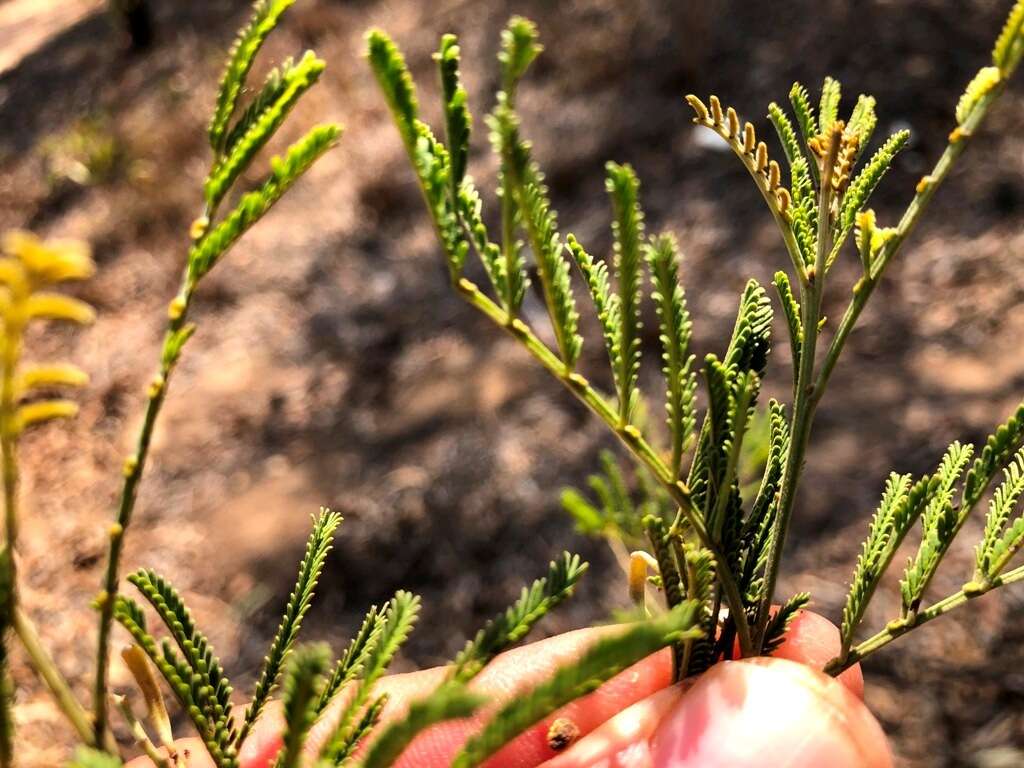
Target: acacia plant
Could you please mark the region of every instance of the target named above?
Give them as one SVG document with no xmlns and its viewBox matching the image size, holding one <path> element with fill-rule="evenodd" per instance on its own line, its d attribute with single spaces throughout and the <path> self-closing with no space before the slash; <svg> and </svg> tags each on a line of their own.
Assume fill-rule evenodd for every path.
<svg viewBox="0 0 1024 768">
<path fill-rule="evenodd" d="M 870 297 L 1024 56 L 1024 2 L 1016 2 L 992 51 L 992 61 L 972 79 L 956 107 L 948 145 L 894 227 L 879 224 L 869 199 L 910 137 L 900 130 L 868 152 L 877 122 L 874 97 L 860 94 L 849 114 L 841 112 L 840 82 L 826 77 L 816 108 L 806 88 L 797 82 L 788 94 L 792 116 L 775 102 L 767 108 L 787 169 L 773 158 L 753 126 L 715 97 L 686 96 L 697 125 L 717 133 L 749 172 L 778 228 L 790 268 L 774 275 L 775 300 L 786 321 L 793 374 L 792 400 L 768 402 L 769 448 L 760 485 L 743 494 L 738 473 L 768 360 L 774 308 L 765 288 L 750 279 L 741 295 L 733 334 L 723 355 L 710 354 L 698 365 L 689 350 L 692 325 L 680 279 L 680 250 L 671 232 L 647 236 L 636 174 L 629 166 L 608 162 L 606 185 L 611 204 L 614 251 L 609 259 L 595 258 L 572 233 L 563 237 L 538 164 L 524 135 L 515 104 L 520 81 L 541 50 L 533 23 L 514 17 L 501 37 L 500 88 L 486 123 L 498 163 L 499 232 L 492 239 L 480 194 L 467 170 L 472 120 L 459 72 L 460 52 L 456 36 L 444 35 L 437 53 L 444 116 L 445 142 L 420 118 L 415 88 L 400 51 L 382 30 L 368 33 L 368 58 L 397 125 L 436 230 L 455 291 L 519 343 L 617 436 L 649 482 L 640 504 L 633 502 L 614 463 L 594 479 L 598 505 L 571 491 L 565 501 L 583 528 L 622 542 L 645 540 L 649 552 L 634 551 L 630 565 L 631 595 L 643 602 L 648 569 L 668 608 L 696 601 L 703 637 L 676 643 L 676 678 L 698 673 L 719 659 L 771 653 L 794 614 L 810 600 L 806 592 L 780 600 L 775 590 L 815 417 L 838 360 Z M 1024 516 L 1016 507 L 1024 488 L 1024 404 L 975 452 L 974 446 L 953 443 L 934 472 L 923 477 L 891 474 L 854 571 L 842 620 L 842 651 L 825 669 L 835 675 L 907 632 L 982 594 L 1024 578 L 1024 566 L 1008 568 L 1024 541 Z M 1006 475 L 992 496 L 975 569 L 959 592 L 935 601 L 926 600 L 929 585 L 950 545 L 1001 469 Z M 639 383 L 641 306 L 648 294 L 658 313 L 667 440 L 642 427 Z M 915 525 L 921 542 L 901 581 L 902 611 L 878 633 L 858 642 L 860 625 L 880 579 Z M 575 369 L 584 343 L 572 272 L 578 270 L 602 330 L 615 391 L 603 393 Z M 843 250 L 854 251 L 862 270 L 839 322 L 831 328 L 821 310 L 824 289 Z M 522 312 L 532 274 L 549 320 L 547 327 L 531 328 Z M 490 289 L 483 289 L 464 275 L 470 250 L 479 257 Z M 703 381 L 707 407 L 698 419 L 697 380 Z"/>
<path fill-rule="evenodd" d="M 401 590 L 382 607 L 373 606 L 347 647 L 334 659 L 326 646 L 299 646 L 296 641 L 342 517 L 323 508 L 316 517 L 288 604 L 244 710 L 236 705 L 226 672 L 173 585 L 157 573 L 140 568 L 126 578 L 143 600 L 121 594 L 121 560 L 154 430 L 175 367 L 196 326 L 189 320 L 193 299 L 202 281 L 232 247 L 339 138 L 338 124 L 317 125 L 270 162 L 270 172 L 254 189 L 240 193 L 223 215 L 234 188 L 307 90 L 315 84 L 326 65 L 311 52 L 273 68 L 244 109 L 240 103 L 256 54 L 294 0 L 258 0 L 230 51 L 208 130 L 213 158 L 202 191 L 202 211 L 193 224 L 180 287 L 169 305 L 157 369 L 146 390 L 145 406 L 135 450 L 124 462 L 121 500 L 109 532 L 109 550 L 101 590 L 94 605 L 99 615 L 93 707 L 82 704 L 44 647 L 17 598 L 18 475 L 17 448 L 19 434 L 37 423 L 77 412 L 72 402 L 47 396 L 54 388 L 85 385 L 87 377 L 72 365 L 20 366 L 24 329 L 30 321 L 44 318 L 88 323 L 94 314 L 86 303 L 49 289 L 65 281 L 88 277 L 94 266 L 84 244 L 41 240 L 24 231 L 7 234 L 0 262 L 0 461 L 6 535 L 0 555 L 0 768 L 15 765 L 14 698 L 8 667 L 11 629 L 82 743 L 71 766 L 105 768 L 123 765 L 117 730 L 162 768 L 185 768 L 189 756 L 175 750 L 171 718 L 158 679 L 162 680 L 219 768 L 236 768 L 239 752 L 272 696 L 280 691 L 286 726 L 277 765 L 287 768 L 306 764 L 303 749 L 312 725 L 329 717 L 332 731 L 314 762 L 319 767 L 356 764 L 377 768 L 390 765 L 421 730 L 444 720 L 471 715 L 484 701 L 467 686 L 497 653 L 523 638 L 537 622 L 571 594 L 588 566 L 567 552 L 551 562 L 547 574 L 524 589 L 514 604 L 479 631 L 453 660 L 448 677 L 422 702 L 413 702 L 405 719 L 375 730 L 387 701 L 373 689 L 416 623 L 420 598 Z M 659 618 L 636 623 L 597 642 L 576 661 L 499 711 L 456 757 L 457 766 L 476 766 L 520 732 L 659 648 L 700 637 L 697 602 L 687 600 Z M 145 704 L 145 715 L 139 718 L 131 700 L 109 687 L 110 649 L 116 622 L 130 642 L 120 653 Z M 110 719 L 111 703 L 121 713 L 116 728 Z"/>
</svg>

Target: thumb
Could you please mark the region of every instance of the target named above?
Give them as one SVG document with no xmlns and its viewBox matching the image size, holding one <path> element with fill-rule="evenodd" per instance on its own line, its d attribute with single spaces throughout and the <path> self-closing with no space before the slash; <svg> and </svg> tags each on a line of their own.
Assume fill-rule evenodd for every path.
<svg viewBox="0 0 1024 768">
<path fill-rule="evenodd" d="M 891 768 L 892 760 L 882 729 L 861 701 L 842 684 L 802 664 L 778 658 L 757 658 L 720 664 L 701 677 L 658 726 L 649 744 L 652 768 L 677 768 L 729 766 L 733 768 L 762 768 L 769 766 L 808 768 L 827 765 L 833 768 Z"/>
</svg>

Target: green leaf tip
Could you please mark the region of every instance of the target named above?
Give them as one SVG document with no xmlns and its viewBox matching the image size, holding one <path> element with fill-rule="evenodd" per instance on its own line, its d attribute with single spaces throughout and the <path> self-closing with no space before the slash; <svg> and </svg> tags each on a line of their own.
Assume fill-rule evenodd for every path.
<svg viewBox="0 0 1024 768">
<path fill-rule="evenodd" d="M 400 133 L 407 147 L 411 150 L 417 140 L 414 125 L 418 116 L 418 104 L 414 85 L 403 56 L 395 44 L 382 29 L 372 29 L 366 33 L 367 58 L 399 128 Z"/>
<path fill-rule="evenodd" d="M 498 56 L 502 71 L 502 86 L 510 101 L 514 98 L 517 83 L 523 76 L 530 65 L 542 51 L 543 47 L 537 42 L 538 36 L 536 25 L 530 20 L 520 16 L 513 16 L 501 34 L 501 49 Z"/>
<path fill-rule="evenodd" d="M 588 568 L 587 563 L 580 560 L 579 556 L 563 553 L 562 557 L 550 563 L 547 576 L 536 580 L 529 588 L 524 587 L 518 600 L 503 613 L 486 625 L 455 659 L 452 678 L 461 682 L 468 682 L 501 651 L 522 639 L 538 621 L 571 595 L 575 585 Z"/>
<path fill-rule="evenodd" d="M 280 623 L 256 682 L 252 699 L 246 710 L 240 737 L 240 743 L 248 735 L 276 687 L 279 679 L 297 638 L 304 618 L 312 603 L 314 592 L 333 543 L 334 535 L 342 520 L 341 515 L 323 508 L 319 515 L 313 518 L 313 526 L 298 571 L 298 575 Z"/>
<path fill-rule="evenodd" d="M 256 0 L 250 20 L 242 29 L 231 49 L 221 82 L 208 132 L 211 147 L 218 153 L 222 148 L 229 122 L 236 108 L 237 101 L 256 56 L 267 37 L 279 23 L 282 15 L 296 0 Z"/>
<path fill-rule="evenodd" d="M 642 243 L 644 236 L 644 215 L 639 202 L 639 181 L 631 166 L 608 162 L 606 166 L 606 189 L 611 199 L 613 211 L 613 231 L 615 266 L 618 286 L 618 355 L 615 377 L 619 398 L 619 416 L 621 425 L 629 423 L 639 396 L 637 386 L 640 364 L 640 307 L 642 295 L 641 276 Z"/>
<path fill-rule="evenodd" d="M 215 209 L 230 187 L 250 164 L 258 151 L 266 144 L 283 123 L 289 113 L 304 93 L 317 82 L 325 67 L 325 62 L 308 51 L 297 64 L 287 64 L 283 66 L 272 94 L 266 92 L 266 87 L 257 98 L 255 105 L 266 98 L 267 102 L 260 110 L 243 116 L 238 136 L 231 143 L 228 153 L 214 165 L 206 182 L 204 190 L 208 205 Z"/>
</svg>

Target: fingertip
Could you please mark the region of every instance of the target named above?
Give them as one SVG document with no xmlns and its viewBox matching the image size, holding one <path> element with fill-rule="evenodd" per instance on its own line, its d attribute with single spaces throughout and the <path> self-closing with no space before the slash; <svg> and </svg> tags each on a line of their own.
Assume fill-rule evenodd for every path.
<svg viewBox="0 0 1024 768">
<path fill-rule="evenodd" d="M 779 658 L 760 658 L 719 664 L 704 675 L 658 727 L 650 744 L 654 768 L 724 767 L 737 768 L 761 768 L 767 765 L 785 765 L 791 768 L 810 768 L 825 765 L 835 768 L 891 768 L 892 761 L 883 730 L 861 701 L 844 685 L 807 666 Z"/>
<path fill-rule="evenodd" d="M 839 628 L 827 618 L 811 611 L 804 610 L 797 613 L 791 624 L 783 642 L 772 654 L 773 658 L 787 659 L 798 662 L 814 669 L 822 669 L 829 661 L 837 656 L 841 649 L 841 638 Z M 835 678 L 859 698 L 863 698 L 864 690 L 863 674 L 859 665 L 855 665 Z"/>
</svg>

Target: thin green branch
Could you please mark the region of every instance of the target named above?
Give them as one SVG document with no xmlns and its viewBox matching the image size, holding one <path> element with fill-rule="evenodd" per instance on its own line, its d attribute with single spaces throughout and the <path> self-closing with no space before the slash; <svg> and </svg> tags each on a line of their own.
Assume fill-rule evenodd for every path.
<svg viewBox="0 0 1024 768">
<path fill-rule="evenodd" d="M 737 633 L 744 656 L 752 655 L 754 646 L 740 591 L 723 552 L 712 540 L 701 514 L 693 504 L 688 486 L 674 476 L 672 471 L 634 425 L 620 425 L 618 410 L 579 374 L 571 371 L 522 321 L 510 317 L 506 311 L 480 291 L 476 285 L 463 277 L 454 285 L 465 300 L 520 342 L 533 357 L 561 382 L 576 397 L 607 424 L 633 456 L 645 466 L 668 491 L 681 514 L 685 516 L 704 546 L 714 554 L 719 578 L 732 616 L 737 626 Z"/>
<path fill-rule="evenodd" d="M 819 190 L 817 247 L 815 263 L 808 273 L 808 285 L 801 290 L 801 300 L 803 332 L 790 433 L 791 442 L 779 495 L 779 503 L 765 573 L 765 586 L 754 635 L 755 646 L 759 648 L 764 641 L 787 533 L 813 422 L 814 408 L 814 375 L 816 347 L 820 329 L 821 309 L 827 256 L 831 250 L 832 228 L 831 209 L 833 188 L 832 177 L 842 134 L 834 130 L 826 139 L 829 143 L 822 161 L 821 182 Z"/>
<path fill-rule="evenodd" d="M 69 685 L 44 647 L 32 623 L 20 608 L 14 607 L 12 613 L 12 626 L 29 656 L 33 667 L 52 694 L 62 712 L 72 725 L 86 746 L 94 746 L 98 743 L 93 730 L 92 720 L 74 694 Z M 114 746 L 111 740 L 105 738 L 103 742 L 109 750 Z"/>
<path fill-rule="evenodd" d="M 904 619 L 898 619 L 891 622 L 881 631 L 853 647 L 845 658 L 837 657 L 828 662 L 823 670 L 834 677 L 872 653 L 882 648 L 911 630 L 945 614 L 962 605 L 998 587 L 1012 584 L 1024 580 L 1024 566 L 1020 566 L 994 578 L 988 586 L 971 582 L 959 591 Z"/>
<path fill-rule="evenodd" d="M 93 699 L 95 739 L 102 740 L 108 728 L 107 684 L 108 680 L 110 638 L 119 579 L 119 569 L 126 531 L 131 521 L 137 498 L 138 488 L 146 463 L 155 425 L 164 400 L 169 379 L 184 342 L 191 332 L 187 317 L 196 283 L 187 267 L 178 294 L 170 304 L 167 325 L 162 346 L 158 372 L 147 388 L 147 402 L 134 453 L 127 458 L 124 464 L 124 479 L 116 520 L 109 528 L 109 548 L 102 590 L 95 601 L 100 613 Z"/>
</svg>

